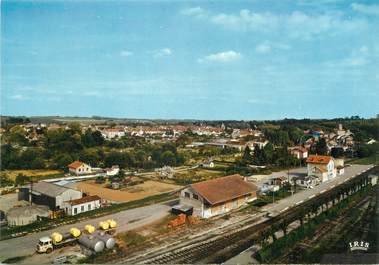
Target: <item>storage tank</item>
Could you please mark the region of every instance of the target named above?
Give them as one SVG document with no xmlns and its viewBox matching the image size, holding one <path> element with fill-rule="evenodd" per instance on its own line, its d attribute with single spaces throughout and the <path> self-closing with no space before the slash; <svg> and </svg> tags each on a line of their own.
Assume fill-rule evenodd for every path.
<svg viewBox="0 0 379 265">
<path fill-rule="evenodd" d="M 51 238 L 53 242 L 53 244 L 56 244 L 62 241 L 63 239 L 63 238 L 62 234 L 58 233 L 59 232 L 55 232 L 51 234 Z"/>
<path fill-rule="evenodd" d="M 99 227 L 104 230 L 107 230 L 109 227 L 109 223 L 105 221 L 106 222 L 102 221 L 99 223 Z"/>
<path fill-rule="evenodd" d="M 107 220 L 108 223 L 110 228 L 116 228 L 117 224 L 117 222 L 115 220 L 111 219 Z"/>
<path fill-rule="evenodd" d="M 84 228 L 86 232 L 90 234 L 94 232 L 96 230 L 94 226 L 92 225 L 87 224 Z"/>
<path fill-rule="evenodd" d="M 88 248 L 96 252 L 100 252 L 104 250 L 105 244 L 103 241 L 96 237 L 92 235 L 89 235 L 83 234 L 78 238 L 79 243 Z"/>
<path fill-rule="evenodd" d="M 81 231 L 79 229 L 75 228 L 71 228 L 70 230 L 70 234 L 74 237 L 75 237 L 75 238 L 80 236 L 81 235 Z"/>
<path fill-rule="evenodd" d="M 110 249 L 114 247 L 116 243 L 115 239 L 110 235 L 102 231 L 97 233 L 97 237 L 104 242 L 107 249 Z"/>
</svg>

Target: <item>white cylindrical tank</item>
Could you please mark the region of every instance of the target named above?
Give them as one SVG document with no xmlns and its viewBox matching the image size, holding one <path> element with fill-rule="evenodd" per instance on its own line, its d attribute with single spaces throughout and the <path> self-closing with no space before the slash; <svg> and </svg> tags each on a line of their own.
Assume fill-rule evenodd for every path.
<svg viewBox="0 0 379 265">
<path fill-rule="evenodd" d="M 97 235 L 97 237 L 105 243 L 106 248 L 110 249 L 114 247 L 116 243 L 115 239 L 110 235 L 104 232 L 98 232 Z"/>
<path fill-rule="evenodd" d="M 103 241 L 96 237 L 92 235 L 90 235 L 82 234 L 79 238 L 79 243 L 92 250 L 96 252 L 100 252 L 104 250 L 105 244 Z"/>
</svg>

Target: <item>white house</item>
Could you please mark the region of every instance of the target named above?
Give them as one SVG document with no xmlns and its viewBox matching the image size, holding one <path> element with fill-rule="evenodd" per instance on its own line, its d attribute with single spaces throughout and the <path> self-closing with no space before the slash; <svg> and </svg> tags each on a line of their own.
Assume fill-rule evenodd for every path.
<svg viewBox="0 0 379 265">
<path fill-rule="evenodd" d="M 378 142 L 374 139 L 371 139 L 366 143 L 370 145 L 375 143 Z"/>
<path fill-rule="evenodd" d="M 190 185 L 180 192 L 180 205 L 186 208 L 191 207 L 193 208 L 193 215 L 198 217 L 207 218 L 228 212 L 256 199 L 256 194 L 257 188 L 255 185 L 244 180 L 245 179 L 241 176 L 239 174 L 218 178 L 193 184 Z"/>
<path fill-rule="evenodd" d="M 296 185 L 297 185 L 301 187 L 308 188 L 313 188 L 319 184 L 320 183 L 320 179 L 318 177 L 312 176 L 303 176 L 296 178 Z"/>
<path fill-rule="evenodd" d="M 79 161 L 75 161 L 68 165 L 68 166 L 70 174 L 77 175 L 81 175 L 90 174 L 92 173 L 92 169 L 91 166 L 83 162 Z"/>
<path fill-rule="evenodd" d="M 214 168 L 215 165 L 213 161 L 211 160 L 207 160 L 209 161 L 205 161 L 202 165 L 202 167 L 207 168 Z"/>
<path fill-rule="evenodd" d="M 307 166 L 308 176 L 315 176 L 319 178 L 322 182 L 324 182 L 333 178 L 336 177 L 336 172 L 335 165 L 333 157 L 330 156 L 312 155 L 310 156 L 309 156 L 306 162 L 307 162 Z"/>
<path fill-rule="evenodd" d="M 118 165 L 114 165 L 110 168 L 107 168 L 105 169 L 107 177 L 108 176 L 114 176 L 118 174 L 119 174 L 120 170 L 119 166 Z"/>
<path fill-rule="evenodd" d="M 301 146 L 296 146 L 298 147 L 294 147 L 290 149 L 290 153 L 295 157 L 298 159 L 304 159 L 308 157 L 308 150 L 305 148 Z"/>
<path fill-rule="evenodd" d="M 106 139 L 110 139 L 119 138 L 125 136 L 125 130 L 120 128 L 107 128 L 101 131 L 102 136 Z"/>
<path fill-rule="evenodd" d="M 100 208 L 101 204 L 101 199 L 99 196 L 95 195 L 93 196 L 86 196 L 79 199 L 67 201 L 64 206 L 65 213 L 68 215 L 75 215 Z"/>
</svg>

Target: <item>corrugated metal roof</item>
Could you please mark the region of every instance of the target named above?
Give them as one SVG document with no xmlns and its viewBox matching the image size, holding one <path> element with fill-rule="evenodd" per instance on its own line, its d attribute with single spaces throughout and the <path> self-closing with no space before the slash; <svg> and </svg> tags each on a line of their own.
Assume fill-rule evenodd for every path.
<svg viewBox="0 0 379 265">
<path fill-rule="evenodd" d="M 68 188 L 51 183 L 50 183 L 42 181 L 41 182 L 33 183 L 33 192 L 37 192 L 51 197 L 55 197 L 59 195 L 68 190 L 74 190 Z M 30 184 L 26 186 L 23 186 L 27 188 L 30 189 Z"/>
</svg>

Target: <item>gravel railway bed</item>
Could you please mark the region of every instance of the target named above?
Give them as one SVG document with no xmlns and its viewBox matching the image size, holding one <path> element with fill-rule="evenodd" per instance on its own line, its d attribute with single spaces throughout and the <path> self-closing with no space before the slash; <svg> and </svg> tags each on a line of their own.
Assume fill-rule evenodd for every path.
<svg viewBox="0 0 379 265">
<path fill-rule="evenodd" d="M 139 264 L 157 264 L 170 263 L 172 264 L 204 262 L 213 262 L 217 257 L 216 253 L 228 248 L 237 248 L 240 242 L 244 243 L 254 241 L 258 236 L 259 232 L 268 229 L 274 224 L 285 220 L 291 222 L 296 220 L 298 212 L 303 208 L 320 202 L 324 199 L 332 198 L 331 196 L 352 187 L 361 181 L 367 178 L 368 175 L 378 168 L 374 167 L 366 172 L 348 180 L 340 185 L 334 187 L 298 205 L 292 207 L 270 218 L 260 215 L 252 217 L 221 230 L 219 234 L 211 233 L 205 236 L 184 242 L 179 243 L 176 247 L 165 247 L 164 250 L 154 251 L 148 254 L 140 255 L 133 257 L 124 258 L 115 262 Z"/>
</svg>

